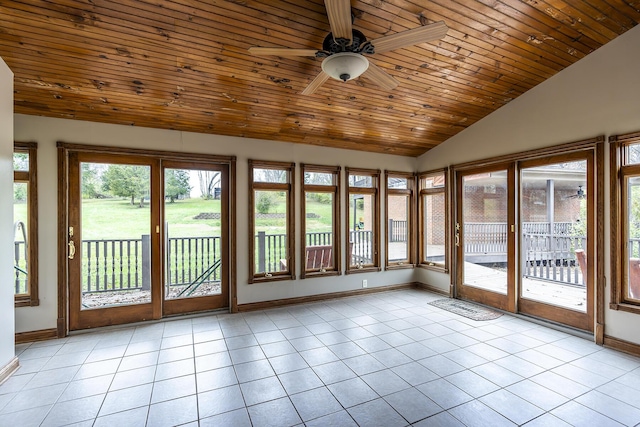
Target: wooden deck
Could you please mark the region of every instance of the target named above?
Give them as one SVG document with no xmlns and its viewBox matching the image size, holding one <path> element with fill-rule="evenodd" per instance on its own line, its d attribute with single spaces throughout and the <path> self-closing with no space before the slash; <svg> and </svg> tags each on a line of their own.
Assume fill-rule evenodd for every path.
<svg viewBox="0 0 640 427">
<path fill-rule="evenodd" d="M 582 311 L 586 311 L 586 287 L 580 286 L 568 285 L 558 282 L 528 278 L 521 278 L 521 296 L 523 298 L 574 310 Z M 464 268 L 465 285 L 481 288 L 489 291 L 503 294 L 507 294 L 507 275 L 505 271 L 491 268 L 467 262 Z"/>
</svg>

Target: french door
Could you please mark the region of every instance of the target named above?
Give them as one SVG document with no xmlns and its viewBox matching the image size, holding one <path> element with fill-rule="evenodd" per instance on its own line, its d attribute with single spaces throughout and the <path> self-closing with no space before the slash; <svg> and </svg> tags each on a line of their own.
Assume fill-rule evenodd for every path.
<svg viewBox="0 0 640 427">
<path fill-rule="evenodd" d="M 593 251 L 595 207 L 593 168 L 593 156 L 580 152 L 519 163 L 520 184 L 519 189 L 520 237 L 519 248 L 519 276 L 518 308 L 519 312 L 550 320 L 584 330 L 593 331 L 594 319 Z"/>
<path fill-rule="evenodd" d="M 514 196 L 515 170 L 513 165 L 505 164 L 459 172 L 456 176 L 457 210 L 455 226 L 455 236 L 457 267 L 457 296 L 508 311 L 515 311 L 515 209 Z"/>
<path fill-rule="evenodd" d="M 128 323 L 159 318 L 168 315 L 221 308 L 229 306 L 228 233 L 228 165 L 181 162 L 148 156 L 123 155 L 76 151 L 71 151 L 68 156 L 67 251 L 69 326 L 71 330 Z"/>
<path fill-rule="evenodd" d="M 526 314 L 593 332 L 594 318 L 594 239 L 596 202 L 594 192 L 594 160 L 593 151 L 584 150 L 518 162 L 510 162 L 456 171 L 456 218 L 454 231 L 456 246 L 456 296 L 510 312 Z"/>
</svg>

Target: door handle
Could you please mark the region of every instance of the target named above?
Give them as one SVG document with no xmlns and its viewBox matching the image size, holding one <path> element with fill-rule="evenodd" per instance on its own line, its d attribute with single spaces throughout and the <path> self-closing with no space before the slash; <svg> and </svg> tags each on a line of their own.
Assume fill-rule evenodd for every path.
<svg viewBox="0 0 640 427">
<path fill-rule="evenodd" d="M 455 237 L 455 245 L 456 247 L 460 246 L 460 237 L 459 233 L 456 232 Z"/>
<path fill-rule="evenodd" d="M 73 240 L 70 240 L 68 243 L 69 251 L 68 258 L 70 259 L 74 259 L 75 253 L 76 252 L 75 245 Z"/>
</svg>

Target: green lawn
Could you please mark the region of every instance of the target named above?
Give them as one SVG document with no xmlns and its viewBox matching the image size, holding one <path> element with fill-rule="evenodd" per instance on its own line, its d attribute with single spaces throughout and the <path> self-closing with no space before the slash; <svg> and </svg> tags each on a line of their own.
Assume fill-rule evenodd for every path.
<svg viewBox="0 0 640 427">
<path fill-rule="evenodd" d="M 150 214 L 150 208 L 148 202 L 141 209 L 137 204 L 131 205 L 129 199 L 115 198 L 111 199 L 82 199 L 82 239 L 115 239 L 138 238 L 143 234 L 149 234 L 150 230 L 149 222 Z M 220 213 L 220 200 L 204 200 L 200 198 L 192 198 L 165 204 L 165 220 L 168 224 L 170 237 L 192 237 L 215 236 L 220 235 L 220 219 L 193 219 L 200 213 Z M 307 218 L 307 231 L 312 232 L 331 231 L 331 221 L 332 217 L 331 204 L 308 202 L 307 207 L 307 212 L 319 215 L 319 218 Z M 257 219 L 256 228 L 272 234 L 284 233 L 285 219 Z M 286 204 L 282 201 L 276 201 L 269 211 L 271 213 L 284 213 Z M 19 209 L 23 205 L 16 205 L 15 210 Z"/>
</svg>

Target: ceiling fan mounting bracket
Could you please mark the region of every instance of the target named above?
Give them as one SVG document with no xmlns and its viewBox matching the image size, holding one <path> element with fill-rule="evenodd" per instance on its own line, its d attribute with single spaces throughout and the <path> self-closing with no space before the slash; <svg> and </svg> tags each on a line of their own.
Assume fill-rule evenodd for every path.
<svg viewBox="0 0 640 427">
<path fill-rule="evenodd" d="M 323 50 L 317 52 L 316 57 L 324 58 L 337 53 L 349 52 L 361 54 L 374 54 L 375 50 L 373 45 L 369 43 L 363 33 L 354 29 L 352 31 L 352 41 L 345 38 L 338 38 L 334 39 L 333 34 L 329 33 L 325 38 L 323 42 Z"/>
</svg>

